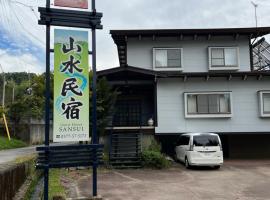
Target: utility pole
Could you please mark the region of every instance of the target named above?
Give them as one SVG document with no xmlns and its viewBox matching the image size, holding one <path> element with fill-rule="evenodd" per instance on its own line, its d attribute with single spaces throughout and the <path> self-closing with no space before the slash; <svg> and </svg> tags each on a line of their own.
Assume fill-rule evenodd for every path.
<svg viewBox="0 0 270 200">
<path fill-rule="evenodd" d="M 2 72 L 3 76 L 3 88 L 2 93 L 3 91 L 2 96 L 2 107 L 4 110 L 5 104 L 5 89 L 6 83 L 5 78 L 5 74 L 3 70 L 2 66 L 0 63 L 0 68 Z"/>
<path fill-rule="evenodd" d="M 13 86 L 12 91 L 12 103 L 14 103 L 15 97 L 15 83 L 13 79 L 12 81 Z"/>
</svg>

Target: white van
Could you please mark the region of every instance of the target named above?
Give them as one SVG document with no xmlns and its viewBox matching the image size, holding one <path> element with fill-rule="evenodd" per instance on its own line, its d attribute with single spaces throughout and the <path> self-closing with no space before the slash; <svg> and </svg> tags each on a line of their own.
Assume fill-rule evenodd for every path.
<svg viewBox="0 0 270 200">
<path fill-rule="evenodd" d="M 176 159 L 181 161 L 186 164 L 185 165 L 187 169 L 191 166 L 212 166 L 216 168 L 220 168 L 220 167 L 223 163 L 223 153 L 222 148 L 221 141 L 218 135 L 213 133 L 185 133 L 187 134 L 182 134 L 177 142 L 175 149 L 176 155 Z"/>
</svg>

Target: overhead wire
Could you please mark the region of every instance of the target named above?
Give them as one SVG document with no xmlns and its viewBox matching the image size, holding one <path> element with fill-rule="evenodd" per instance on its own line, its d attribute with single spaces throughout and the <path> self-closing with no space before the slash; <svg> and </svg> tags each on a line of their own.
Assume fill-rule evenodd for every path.
<svg viewBox="0 0 270 200">
<path fill-rule="evenodd" d="M 16 19 L 19 23 L 23 30 L 27 33 L 37 41 L 41 43 L 43 45 L 45 45 L 45 42 L 41 40 L 25 28 L 18 16 L 16 12 L 15 13 L 14 9 L 11 9 L 11 11 L 14 15 Z"/>
<path fill-rule="evenodd" d="M 11 0 L 10 2 L 12 3 L 19 4 L 25 7 L 28 7 L 33 13 L 37 20 L 39 20 L 34 8 L 34 6 L 28 5 L 19 1 L 15 0 Z"/>
<path fill-rule="evenodd" d="M 8 9 L 6 7 L 6 1 L 4 0 L 0 0 L 1 2 L 1 4 L 0 4 L 2 12 L 1 11 L 2 15 L 1 20 L 4 26 L 4 28 L 5 26 L 7 30 L 10 31 L 12 26 L 11 25 L 9 19 Z"/>
<path fill-rule="evenodd" d="M 3 25 L 7 25 L 8 27 L 8 32 L 13 32 L 11 33 L 18 37 L 15 38 L 18 38 L 22 36 L 20 35 L 18 35 L 18 31 L 14 29 L 14 25 L 12 25 L 10 21 L 11 17 L 16 17 L 15 18 L 18 23 L 19 23 L 23 30 L 24 31 L 30 35 L 33 38 L 40 43 L 40 44 L 45 45 L 45 42 L 41 41 L 41 40 L 26 29 L 19 18 L 17 14 L 14 10 L 14 8 L 10 1 L 2 0 L 0 0 L 0 2 L 2 2 L 0 5 L 2 10 L 6 11 L 1 13 L 4 13 L 4 16 L 0 18 L 4 19 L 4 21 L 2 21 Z M 32 65 L 30 63 L 25 60 L 21 59 L 21 57 L 16 57 L 16 63 L 22 66 L 22 68 L 27 68 L 29 64 Z M 36 18 L 38 18 L 32 6 L 29 6 L 21 2 L 16 1 L 15 3 L 29 7 L 34 14 Z M 13 13 L 13 16 L 10 14 L 11 13 Z M 9 10 L 10 13 L 8 13 Z"/>
</svg>

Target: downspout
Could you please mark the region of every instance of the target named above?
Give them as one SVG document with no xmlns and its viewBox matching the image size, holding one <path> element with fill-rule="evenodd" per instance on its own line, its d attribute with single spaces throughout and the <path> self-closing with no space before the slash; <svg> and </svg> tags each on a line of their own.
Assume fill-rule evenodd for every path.
<svg viewBox="0 0 270 200">
<path fill-rule="evenodd" d="M 154 107 L 155 111 L 153 112 L 155 112 L 154 119 L 154 126 L 157 127 L 158 125 L 158 118 L 157 103 L 157 77 L 155 74 L 154 85 Z"/>
<path fill-rule="evenodd" d="M 250 57 L 250 70 L 253 71 L 254 71 L 253 58 L 253 45 L 251 43 L 251 36 L 248 36 L 249 41 L 249 45 Z"/>
</svg>

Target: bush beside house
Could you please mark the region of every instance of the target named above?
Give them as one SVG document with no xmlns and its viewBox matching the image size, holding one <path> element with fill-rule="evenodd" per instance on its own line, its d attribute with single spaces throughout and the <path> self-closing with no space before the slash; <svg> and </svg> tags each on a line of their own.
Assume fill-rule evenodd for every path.
<svg viewBox="0 0 270 200">
<path fill-rule="evenodd" d="M 152 168 L 161 169 L 169 167 L 171 163 L 166 159 L 165 155 L 161 153 L 161 146 L 156 140 L 152 140 L 151 144 L 150 145 L 147 149 L 142 152 L 142 161 L 143 167 L 147 167 Z"/>
</svg>

